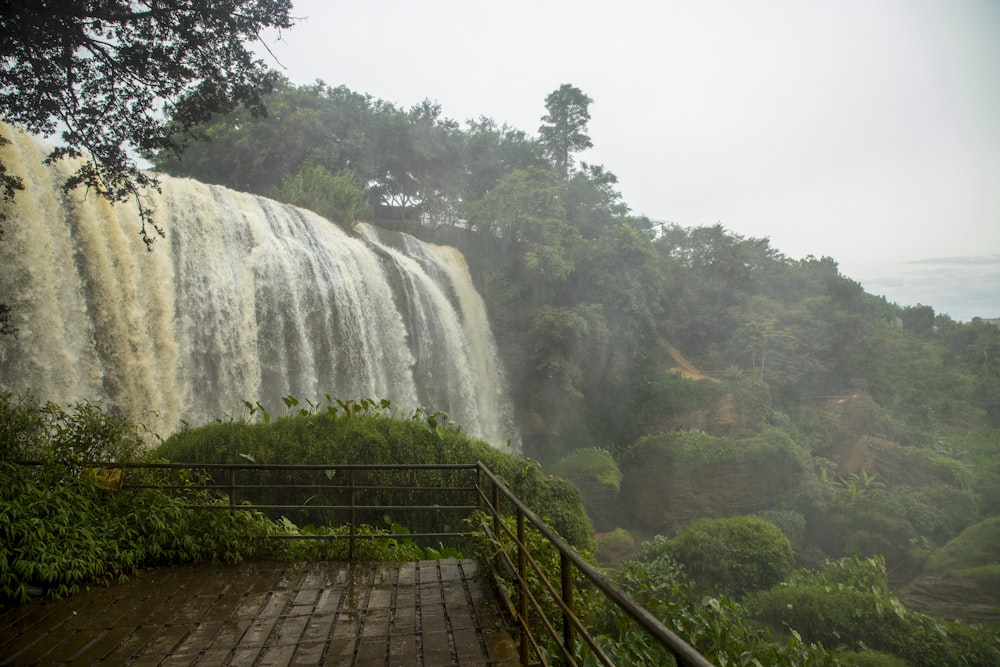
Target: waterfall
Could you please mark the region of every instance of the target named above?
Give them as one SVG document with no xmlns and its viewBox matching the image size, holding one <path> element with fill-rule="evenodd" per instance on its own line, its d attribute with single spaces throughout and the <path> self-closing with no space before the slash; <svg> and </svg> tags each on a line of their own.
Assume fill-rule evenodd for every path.
<svg viewBox="0 0 1000 667">
<path fill-rule="evenodd" d="M 273 413 L 282 414 L 284 395 L 325 404 L 325 396 L 344 399 L 385 398 L 404 409 L 444 410 L 464 431 L 497 447 L 519 447 L 506 382 L 481 300 L 472 283 L 463 256 L 456 250 L 361 224 L 352 233 L 310 212 L 263 198 L 189 180 L 161 177 L 162 193 L 149 192 L 150 204 L 167 235 L 148 253 L 139 236 L 140 223 L 134 202 L 113 205 L 79 189 L 63 194 L 59 188 L 73 164 L 42 165 L 47 149 L 29 137 L 3 127 L 12 143 L 2 149 L 3 161 L 26 185 L 5 208 L 8 218 L 0 245 L 0 302 L 10 306 L 18 337 L 0 337 L 0 388 L 67 405 L 85 400 L 122 412 L 165 437 L 184 423 L 195 425 L 244 415 L 244 401 L 260 402 Z"/>
</svg>

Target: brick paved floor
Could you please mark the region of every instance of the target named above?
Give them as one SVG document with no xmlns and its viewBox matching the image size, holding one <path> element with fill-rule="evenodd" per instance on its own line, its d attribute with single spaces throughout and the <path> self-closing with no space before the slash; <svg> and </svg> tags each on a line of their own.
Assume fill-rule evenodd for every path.
<svg viewBox="0 0 1000 667">
<path fill-rule="evenodd" d="M 236 566 L 193 566 L 161 569 L 143 573 L 126 584 L 94 588 L 57 602 L 37 600 L 24 606 L 0 609 L 0 665 L 58 665 L 62 664 L 153 665 L 352 665 L 358 667 L 517 666 L 517 647 L 502 623 L 497 603 L 487 582 L 476 576 L 477 562 L 470 560 L 444 560 L 397 564 L 335 563 L 247 563 Z"/>
</svg>

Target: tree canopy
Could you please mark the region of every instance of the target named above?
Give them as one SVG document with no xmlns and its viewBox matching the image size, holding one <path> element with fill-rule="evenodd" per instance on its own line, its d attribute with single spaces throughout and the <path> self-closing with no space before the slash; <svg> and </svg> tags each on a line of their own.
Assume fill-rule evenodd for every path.
<svg viewBox="0 0 1000 667">
<path fill-rule="evenodd" d="M 247 49 L 247 41 L 257 40 L 263 28 L 290 28 L 291 0 L 163 0 L 135 2 L 120 0 L 79 0 L 75 2 L 54 2 L 50 0 L 4 0 L 0 5 L 0 117 L 29 132 L 50 136 L 58 133 L 62 142 L 49 154 L 48 161 L 72 156 L 85 159 L 63 186 L 68 190 L 80 185 L 114 202 L 135 198 L 142 215 L 141 236 L 148 246 L 154 238 L 149 229 L 162 234 L 141 197 L 141 188 L 157 185 L 154 177 L 139 169 L 131 151 L 147 154 L 176 148 L 175 133 L 242 105 L 255 112 L 262 112 L 262 96 L 270 90 L 275 75 Z M 0 164 L 4 198 L 10 199 L 24 184 Z"/>
<path fill-rule="evenodd" d="M 566 177 L 572 164 L 571 154 L 580 150 L 592 147 L 592 142 L 587 133 L 587 124 L 590 120 L 589 105 L 594 101 L 578 88 L 569 84 L 564 84 L 548 95 L 545 101 L 545 105 L 548 112 L 542 119 L 543 123 L 539 129 L 539 135 L 542 143 L 553 160 L 557 172 Z"/>
<path fill-rule="evenodd" d="M 772 409 L 794 411 L 818 397 L 863 390 L 904 419 L 920 417 L 930 401 L 935 418 L 955 419 L 978 409 L 997 422 L 996 327 L 949 324 L 927 307 L 899 309 L 841 274 L 833 258 L 787 259 L 764 238 L 743 238 L 720 225 L 686 228 L 633 215 L 617 190 L 616 175 L 599 165 L 569 164 L 568 154 L 591 141 L 585 135 L 587 95 L 567 84 L 548 96 L 539 137 L 483 117 L 458 125 L 429 100 L 408 110 L 325 82 L 300 87 L 283 80 L 265 100 L 270 117 L 253 118 L 243 106 L 192 128 L 192 136 L 207 139 L 186 143 L 179 155 L 161 150 L 155 164 L 167 172 L 250 191 L 337 215 L 322 183 L 334 175 L 352 175 L 354 195 L 364 189 L 373 211 L 401 210 L 410 233 L 462 248 L 488 309 L 514 392 L 530 455 L 553 460 L 579 447 L 623 448 L 646 431 L 668 425 L 712 392 L 669 372 L 676 362 L 666 352 L 665 340 L 701 368 L 733 382 L 755 424 L 766 420 Z"/>
</svg>

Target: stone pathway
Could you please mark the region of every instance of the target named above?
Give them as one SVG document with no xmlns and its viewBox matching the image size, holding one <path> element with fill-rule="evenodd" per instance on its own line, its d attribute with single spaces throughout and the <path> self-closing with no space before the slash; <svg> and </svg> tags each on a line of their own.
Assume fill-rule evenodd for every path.
<svg viewBox="0 0 1000 667">
<path fill-rule="evenodd" d="M 0 665 L 231 665 L 235 666 L 340 665 L 393 667 L 518 666 L 517 647 L 503 624 L 496 599 L 487 581 L 476 576 L 477 564 L 475 560 L 442 560 L 398 564 L 338 563 L 247 563 L 236 566 L 193 566 L 168 568 L 142 573 L 126 584 L 93 588 L 61 601 L 40 601 L 0 610 Z"/>
</svg>

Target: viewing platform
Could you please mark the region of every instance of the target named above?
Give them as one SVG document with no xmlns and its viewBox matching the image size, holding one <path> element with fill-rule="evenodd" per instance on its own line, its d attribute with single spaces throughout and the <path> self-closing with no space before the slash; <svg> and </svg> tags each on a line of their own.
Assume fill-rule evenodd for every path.
<svg viewBox="0 0 1000 667">
<path fill-rule="evenodd" d="M 251 561 L 236 565 L 188 565 L 148 570 L 121 584 L 91 586 L 61 601 L 36 600 L 0 611 L 0 665 L 332 665 L 398 667 L 493 667 L 556 664 L 597 664 L 614 667 L 637 664 L 631 656 L 609 657 L 575 604 L 582 594 L 624 619 L 683 667 L 712 667 L 710 662 L 599 571 L 536 514 L 481 462 L 453 464 L 110 463 L 85 464 L 107 493 L 173 493 L 185 511 L 220 514 L 250 511 L 280 516 L 290 513 L 332 528 L 247 534 L 247 540 L 323 540 L 322 560 L 301 557 L 300 562 Z M 434 553 L 455 556 L 438 560 L 371 562 L 377 540 L 414 547 L 413 559 Z M 473 553 L 484 560 L 471 560 L 459 555 Z M 405 525 L 387 517 L 404 516 Z M 388 527 L 375 530 L 379 518 Z"/>
<path fill-rule="evenodd" d="M 0 612 L 0 665 L 230 665 L 235 666 L 338 665 L 362 667 L 520 666 L 517 645 L 502 620 L 500 607 L 487 579 L 479 576 L 476 560 L 445 560 L 399 563 L 360 563 L 338 562 L 295 563 L 251 562 L 238 565 L 177 566 L 145 572 L 125 583 L 92 587 L 61 601 L 36 601 Z"/>
</svg>

